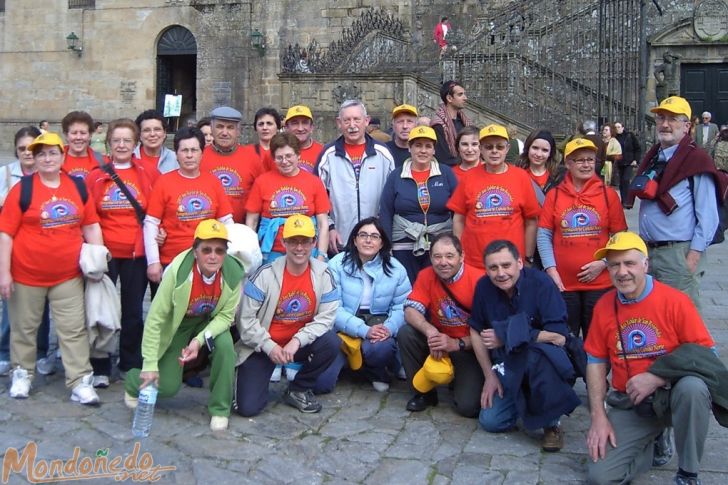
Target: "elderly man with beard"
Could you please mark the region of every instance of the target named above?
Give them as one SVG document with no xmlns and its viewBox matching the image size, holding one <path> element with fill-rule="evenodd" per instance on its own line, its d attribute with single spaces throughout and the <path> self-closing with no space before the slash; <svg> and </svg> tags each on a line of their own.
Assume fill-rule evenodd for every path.
<svg viewBox="0 0 728 485">
<path fill-rule="evenodd" d="M 316 170 L 328 192 L 332 207 L 330 215 L 329 249 L 331 253 L 338 253 L 348 239 L 353 226 L 362 219 L 377 215 L 382 191 L 388 176 L 394 169 L 394 161 L 390 152 L 385 145 L 373 139 L 365 132 L 370 120 L 363 102 L 356 100 L 347 100 L 342 103 L 336 121 L 342 135 L 333 142 L 326 146 L 319 160 Z"/>
<path fill-rule="evenodd" d="M 397 338 L 403 366 L 416 394 L 407 403 L 406 410 L 417 412 L 439 403 L 436 386 L 453 380 L 454 408 L 457 413 L 466 417 L 476 417 L 480 409 L 480 391 L 483 385 L 483 376 L 472 348 L 468 321 L 473 303 L 473 295 L 478 279 L 483 276 L 482 271 L 464 263 L 462 244 L 452 233 L 440 233 L 432 239 L 430 249 L 431 266 L 420 271 L 405 305 L 405 320 L 407 324 L 400 328 Z M 424 376 L 439 369 L 446 375 L 438 382 Z"/>
</svg>

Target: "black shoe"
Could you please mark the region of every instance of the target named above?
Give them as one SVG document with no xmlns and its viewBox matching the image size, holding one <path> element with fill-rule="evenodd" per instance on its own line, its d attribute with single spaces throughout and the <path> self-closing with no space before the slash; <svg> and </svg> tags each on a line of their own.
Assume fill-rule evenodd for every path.
<svg viewBox="0 0 728 485">
<path fill-rule="evenodd" d="M 672 427 L 667 427 L 655 438 L 653 446 L 653 457 L 652 466 L 657 467 L 663 466 L 670 462 L 674 453 L 672 438 Z"/>
<path fill-rule="evenodd" d="M 317 413 L 322 410 L 322 405 L 316 398 L 311 390 L 301 391 L 295 391 L 288 389 L 283 397 L 284 402 L 289 405 L 296 408 L 303 413 Z"/>
<path fill-rule="evenodd" d="M 419 412 L 425 410 L 429 406 L 435 406 L 439 403 L 438 398 L 436 391 L 433 390 L 425 394 L 420 393 L 416 393 L 407 403 L 406 408 L 408 411 Z"/>
</svg>

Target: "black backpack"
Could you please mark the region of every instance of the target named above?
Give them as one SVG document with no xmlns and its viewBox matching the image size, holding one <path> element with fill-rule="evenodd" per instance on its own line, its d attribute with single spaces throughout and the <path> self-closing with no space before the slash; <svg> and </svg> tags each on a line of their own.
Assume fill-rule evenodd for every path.
<svg viewBox="0 0 728 485">
<path fill-rule="evenodd" d="M 33 180 L 33 175 L 25 175 L 20 179 L 21 188 L 19 204 L 22 213 L 25 213 L 28 209 L 32 200 Z M 84 182 L 81 178 L 67 175 L 73 181 L 78 191 L 84 205 L 85 205 L 88 199 L 88 192 Z"/>
<path fill-rule="evenodd" d="M 719 220 L 718 226 L 710 244 L 712 245 L 722 243 L 725 239 L 725 232 L 728 228 L 728 172 L 721 169 L 716 169 L 716 172 L 712 174 L 713 176 L 716 190 L 715 194 L 716 198 Z M 694 177 L 690 176 L 688 179 L 690 190 L 693 195 L 693 200 L 695 199 L 694 194 Z M 696 218 L 695 211 L 695 204 L 693 204 L 693 211 Z"/>
</svg>

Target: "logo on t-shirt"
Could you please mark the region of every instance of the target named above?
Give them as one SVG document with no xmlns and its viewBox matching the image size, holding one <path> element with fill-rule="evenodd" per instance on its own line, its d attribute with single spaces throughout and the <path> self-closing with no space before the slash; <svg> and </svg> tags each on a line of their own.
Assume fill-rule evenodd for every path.
<svg viewBox="0 0 728 485">
<path fill-rule="evenodd" d="M 437 312 L 441 325 L 449 327 L 457 327 L 467 325 L 467 321 L 469 317 L 469 314 L 463 310 L 449 297 L 445 297 L 438 302 L 437 308 Z"/>
<path fill-rule="evenodd" d="M 513 213 L 512 198 L 508 190 L 503 187 L 497 186 L 490 186 L 481 191 L 476 198 L 475 209 L 475 217 L 497 217 L 508 216 Z"/>
<path fill-rule="evenodd" d="M 226 195 L 236 197 L 243 196 L 243 189 L 241 183 L 241 177 L 235 169 L 225 166 L 218 166 L 210 172 L 219 179 L 225 191 Z"/>
<path fill-rule="evenodd" d="M 313 315 L 312 302 L 307 294 L 298 290 L 294 290 L 281 297 L 276 308 L 274 319 L 281 323 L 295 323 L 303 321 L 310 321 Z"/>
<path fill-rule="evenodd" d="M 200 191 L 188 191 L 181 194 L 178 198 L 178 203 L 177 216 L 180 221 L 200 220 L 214 217 L 211 199 L 204 193 Z"/>
<path fill-rule="evenodd" d="M 288 186 L 283 186 L 274 192 L 271 198 L 270 207 L 270 212 L 273 217 L 286 217 L 295 214 L 304 214 L 308 211 L 308 207 L 305 203 L 305 197 L 302 191 L 296 188 Z"/>
<path fill-rule="evenodd" d="M 636 317 L 628 320 L 620 325 L 622 337 L 626 349 L 622 350 L 622 345 L 617 335 L 617 353 L 620 358 L 625 356 L 629 359 L 651 358 L 663 355 L 667 353 L 664 345 L 659 343 L 660 331 L 651 321 L 644 318 Z"/>
<path fill-rule="evenodd" d="M 599 235 L 602 231 L 599 214 L 592 207 L 581 205 L 571 207 L 564 211 L 561 220 L 562 234 L 564 238 L 591 236 Z"/>
<path fill-rule="evenodd" d="M 51 228 L 78 224 L 80 221 L 80 217 L 77 205 L 71 200 L 64 198 L 58 198 L 54 197 L 40 205 L 40 223 L 42 228 Z"/>
<path fill-rule="evenodd" d="M 80 178 L 85 180 L 86 176 L 90 173 L 90 171 L 82 167 L 76 167 L 66 172 L 68 175 Z"/>
<path fill-rule="evenodd" d="M 123 192 L 115 184 L 111 184 L 107 188 L 106 192 L 101 201 L 101 210 L 108 210 L 129 209 L 133 207 Z M 125 182 L 126 185 L 131 195 L 136 199 L 138 199 L 138 190 L 134 184 L 130 182 Z"/>
<path fill-rule="evenodd" d="M 298 168 L 303 170 L 309 173 L 313 173 L 314 172 L 314 168 L 315 162 L 313 162 L 300 158 L 299 161 Z"/>
<path fill-rule="evenodd" d="M 217 298 L 213 295 L 205 295 L 203 294 L 191 299 L 186 314 L 189 316 L 202 316 L 210 314 L 215 309 L 217 302 Z"/>
</svg>

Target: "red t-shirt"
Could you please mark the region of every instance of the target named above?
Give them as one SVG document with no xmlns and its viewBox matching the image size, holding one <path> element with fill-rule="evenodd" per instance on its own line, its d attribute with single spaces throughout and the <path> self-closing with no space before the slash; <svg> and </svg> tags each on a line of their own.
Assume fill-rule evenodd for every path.
<svg viewBox="0 0 728 485">
<path fill-rule="evenodd" d="M 185 250 L 190 248 L 193 242 L 195 229 L 201 220 L 213 218 L 220 218 L 231 213 L 231 207 L 219 180 L 207 173 L 202 173 L 194 179 L 184 177 L 177 170 L 161 175 L 155 184 L 148 203 L 147 214 L 161 220 L 161 226 L 168 233 L 164 244 L 160 248 L 160 262 L 164 265 L 169 264 L 176 255 Z"/>
<path fill-rule="evenodd" d="M 463 178 L 467 176 L 467 174 L 472 173 L 473 170 L 477 170 L 480 165 L 471 168 L 467 170 L 462 169 L 460 165 L 458 163 L 458 165 L 451 167 L 454 174 L 459 184 L 463 179 Z"/>
<path fill-rule="evenodd" d="M 360 172 L 362 161 L 363 160 L 366 146 L 365 144 L 357 145 L 352 145 L 345 143 L 344 145 L 345 151 L 351 160 L 354 170 L 355 174 L 358 180 Z"/>
<path fill-rule="evenodd" d="M 78 157 L 72 155 L 66 150 L 64 161 L 62 167 L 63 171 L 70 175 L 79 177 L 85 180 L 86 176 L 90 173 L 90 171 L 97 167 L 98 163 L 94 155 L 93 151 L 89 148 L 84 156 Z"/>
<path fill-rule="evenodd" d="M 265 171 L 263 158 L 255 152 L 255 145 L 238 146 L 235 151 L 229 154 L 221 154 L 211 145 L 204 148 L 201 166 L 201 171 L 209 173 L 218 178 L 223 187 L 233 211 L 234 222 L 245 223 L 245 204 L 250 190 L 255 179 Z"/>
<path fill-rule="evenodd" d="M 328 213 L 331 208 L 329 198 L 321 179 L 301 169 L 298 174 L 292 177 L 283 176 L 276 170 L 272 170 L 261 175 L 256 179 L 250 192 L 245 208 L 247 212 L 256 213 L 265 218 L 289 217 L 294 214 L 303 214 L 309 216 Z M 283 227 L 280 226 L 272 251 L 285 252 L 282 242 Z"/>
<path fill-rule="evenodd" d="M 286 345 L 297 332 L 308 323 L 312 321 L 317 303 L 316 295 L 313 286 L 310 267 L 300 275 L 295 276 L 285 268 L 284 272 L 280 295 L 269 330 L 272 339 L 280 346 Z"/>
<path fill-rule="evenodd" d="M 5 232 L 13 238 L 13 247 L 11 261 L 11 273 L 14 280 L 19 283 L 30 286 L 47 287 L 53 286 L 81 275 L 79 264 L 81 246 L 84 242 L 81 227 L 99 222 L 91 197 L 84 206 L 78 190 L 73 181 L 62 173 L 59 188 L 47 188 L 36 173 L 33 177 L 32 200 L 26 212 L 22 214 L 19 203 L 21 184 L 17 184 L 10 190 L 0 216 L 0 232 Z"/>
<path fill-rule="evenodd" d="M 656 358 L 671 352 L 682 343 L 694 343 L 713 348 L 714 342 L 695 306 L 687 295 L 653 279 L 654 286 L 650 294 L 643 300 L 637 303 L 625 304 L 618 303 L 618 319 L 614 311 L 615 290 L 607 292 L 596 304 L 584 347 L 587 353 L 594 357 L 607 360 L 611 363 L 612 383 L 615 389 L 625 393 L 627 378 L 647 371 Z M 617 320 L 627 350 L 623 353 L 617 329 Z M 629 374 L 625 363 L 625 352 L 629 363 Z"/>
<path fill-rule="evenodd" d="M 418 171 L 413 168 L 411 172 L 414 180 L 417 186 L 417 192 L 418 202 L 424 214 L 428 212 L 431 200 L 429 190 L 427 186 L 427 181 L 430 175 L 430 170 L 429 168 L 423 171 Z"/>
<path fill-rule="evenodd" d="M 483 253 L 488 244 L 497 239 L 508 239 L 516 245 L 521 255 L 525 257 L 525 219 L 538 217 L 540 210 L 530 178 L 522 169 L 509 165 L 505 172 L 497 174 L 488 173 L 484 167 L 468 171 L 468 176 L 461 179 L 447 205 L 452 211 L 465 216 L 465 227 L 461 237 L 466 262 L 479 268 L 484 268 Z"/>
<path fill-rule="evenodd" d="M 316 163 L 321 152 L 323 148 L 323 145 L 313 140 L 310 147 L 301 149 L 299 157 L 299 168 L 313 174 Z"/>
<path fill-rule="evenodd" d="M 548 171 L 547 171 L 540 175 L 536 175 L 532 172 L 530 170 L 526 170 L 527 173 L 530 177 L 539 187 L 543 189 L 544 185 L 545 186 L 548 181 L 550 175 Z"/>
<path fill-rule="evenodd" d="M 432 267 L 427 267 L 419 272 L 412 291 L 408 296 L 408 300 L 419 303 L 425 307 L 429 314 L 429 322 L 441 332 L 453 338 L 461 338 L 469 335 L 469 329 L 468 320 L 470 313 L 458 305 L 446 292 Z M 464 263 L 462 274 L 458 280 L 453 283 L 448 284 L 448 288 L 458 301 L 472 309 L 472 305 L 475 288 L 479 279 L 484 276 L 484 271 Z"/>
<path fill-rule="evenodd" d="M 140 146 L 139 151 L 140 155 L 139 160 L 135 159 L 135 163 L 138 163 L 143 166 L 147 173 L 151 174 L 153 178 L 158 178 L 161 174 L 158 167 L 159 161 L 162 155 L 156 156 L 151 156 L 146 154 L 143 146 Z"/>
<path fill-rule="evenodd" d="M 602 181 L 596 176 L 587 182 L 579 193 L 575 191 L 569 174 L 561 184 L 547 193 L 539 220 L 539 227 L 551 230 L 554 234 L 552 239 L 556 264 L 556 268 L 567 291 L 591 290 L 608 288 L 612 286 L 608 272 L 604 270 L 595 279 L 588 283 L 579 282 L 577 276 L 582 270 L 582 266 L 594 260 L 593 255 L 595 251 L 605 246 L 610 235 L 628 229 L 619 197 L 613 189 L 604 186 Z"/>
<path fill-rule="evenodd" d="M 218 271 L 215 278 L 211 284 L 205 283 L 199 269 L 196 264 L 193 267 L 193 278 L 189 301 L 186 316 L 191 317 L 201 317 L 211 314 L 216 307 L 222 293 L 221 282 L 221 271 Z"/>
<path fill-rule="evenodd" d="M 130 258 L 144 255 L 143 245 L 139 245 L 141 229 L 136 213 L 133 207 L 116 183 L 103 173 L 96 171 L 103 180 L 90 180 L 93 176 L 86 179 L 90 196 L 94 198 L 95 207 L 98 214 L 105 244 L 114 258 Z M 142 187 L 142 183 L 136 169 L 132 166 L 128 168 L 114 168 L 117 174 L 144 210 L 148 202 L 145 193 L 150 192 Z"/>
</svg>

